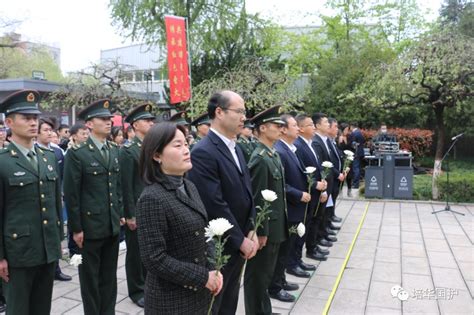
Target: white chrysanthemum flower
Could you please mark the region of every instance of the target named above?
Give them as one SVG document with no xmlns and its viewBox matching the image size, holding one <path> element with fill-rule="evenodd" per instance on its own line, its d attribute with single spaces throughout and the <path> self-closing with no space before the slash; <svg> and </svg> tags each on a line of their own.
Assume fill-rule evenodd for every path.
<svg viewBox="0 0 474 315">
<path fill-rule="evenodd" d="M 329 161 L 324 161 L 322 164 L 323 167 L 327 168 L 331 168 L 333 167 L 333 163 Z"/>
<path fill-rule="evenodd" d="M 276 193 L 274 191 L 266 189 L 267 190 L 262 190 L 261 193 L 265 201 L 272 202 L 278 198 Z"/>
<path fill-rule="evenodd" d="M 305 226 L 304 224 L 300 222 L 297 227 L 297 235 L 298 233 L 299 237 L 303 237 L 303 236 L 305 233 Z"/>
<path fill-rule="evenodd" d="M 316 167 L 308 166 L 307 168 L 306 166 L 305 173 L 307 174 L 311 174 L 315 172 L 316 171 Z"/>
<path fill-rule="evenodd" d="M 354 156 L 348 156 L 346 157 L 348 161 L 353 161 L 354 160 Z"/>
<path fill-rule="evenodd" d="M 69 262 L 71 266 L 72 265 L 76 267 L 78 267 L 81 263 L 82 265 L 82 255 L 80 254 L 74 254 L 71 258 Z"/>
<path fill-rule="evenodd" d="M 354 156 L 354 152 L 353 152 L 349 150 L 344 150 L 344 154 L 347 156 Z"/>
<path fill-rule="evenodd" d="M 233 227 L 233 226 L 227 219 L 223 218 L 218 218 L 213 220 L 209 221 L 208 227 L 205 228 L 205 235 L 207 238 L 206 242 L 209 242 L 215 236 L 221 236 L 227 231 Z"/>
</svg>

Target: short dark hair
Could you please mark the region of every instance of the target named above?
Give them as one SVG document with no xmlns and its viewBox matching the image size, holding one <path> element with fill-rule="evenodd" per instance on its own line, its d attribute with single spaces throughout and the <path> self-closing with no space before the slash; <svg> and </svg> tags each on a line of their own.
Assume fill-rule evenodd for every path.
<svg viewBox="0 0 474 315">
<path fill-rule="evenodd" d="M 283 120 L 285 123 L 285 125 L 283 126 L 288 127 L 288 123 L 290 118 L 295 118 L 292 115 L 288 114 L 284 114 L 280 116 L 281 120 Z"/>
<path fill-rule="evenodd" d="M 157 153 L 161 154 L 166 146 L 174 139 L 177 130 L 181 131 L 185 136 L 186 134 L 185 127 L 172 122 L 162 122 L 152 126 L 143 141 L 142 148 L 140 156 L 139 165 L 140 176 L 141 176 L 145 184 L 150 185 L 157 182 L 161 182 L 165 181 L 165 176 L 162 171 L 159 163 L 153 159 L 154 155 Z"/>
<path fill-rule="evenodd" d="M 75 124 L 70 128 L 70 134 L 71 136 L 76 134 L 80 131 L 78 130 L 87 130 L 87 128 L 84 123 L 80 122 L 79 122 Z"/>
<path fill-rule="evenodd" d="M 359 124 L 356 122 L 351 122 L 350 125 L 350 127 L 359 127 Z"/>
<path fill-rule="evenodd" d="M 320 124 L 323 118 L 327 118 L 327 115 L 323 113 L 322 113 L 318 112 L 320 113 L 316 113 L 312 115 L 312 118 L 313 122 L 315 125 Z"/>
<path fill-rule="evenodd" d="M 208 103 L 208 114 L 210 119 L 214 119 L 215 117 L 215 112 L 218 107 L 223 108 L 221 109 L 226 109 L 230 107 L 230 97 L 223 92 L 224 91 L 220 91 L 215 93 L 211 96 L 211 97 Z"/>
<path fill-rule="evenodd" d="M 295 119 L 297 122 L 298 126 L 300 126 L 302 122 L 308 118 L 312 118 L 310 116 L 305 113 L 301 113 L 297 115 L 296 115 Z"/>
<path fill-rule="evenodd" d="M 38 132 L 39 132 L 43 124 L 47 124 L 48 125 L 54 130 L 54 124 L 51 120 L 51 119 L 43 117 L 42 116 L 39 120 L 38 125 Z"/>
<path fill-rule="evenodd" d="M 68 125 L 64 124 L 60 124 L 58 128 L 58 131 L 61 131 L 63 129 L 69 129 L 70 127 Z"/>
<path fill-rule="evenodd" d="M 330 126 L 331 126 L 335 123 L 337 123 L 337 120 L 335 118 L 331 117 L 329 117 L 328 120 Z"/>
<path fill-rule="evenodd" d="M 345 123 L 341 123 L 340 125 L 339 123 L 339 129 L 342 131 L 348 127 L 349 127 L 349 124 Z"/>
<path fill-rule="evenodd" d="M 113 126 L 111 129 L 111 140 L 113 141 L 118 135 L 121 130 L 122 132 L 122 126 Z"/>
</svg>

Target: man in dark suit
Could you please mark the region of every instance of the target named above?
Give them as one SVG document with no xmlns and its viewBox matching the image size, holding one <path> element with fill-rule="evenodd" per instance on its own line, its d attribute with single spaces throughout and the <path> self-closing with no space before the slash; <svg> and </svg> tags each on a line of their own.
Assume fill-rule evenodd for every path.
<svg viewBox="0 0 474 315">
<path fill-rule="evenodd" d="M 39 92 L 31 90 L 23 90 L 9 95 L 0 105 L 0 113 L 6 114 L 6 123 L 12 131 L 11 142 L 6 148 L 0 149 L 0 274 L 3 284 L 7 305 L 7 314 L 23 315 L 32 314 L 50 314 L 55 267 L 61 255 L 61 240 L 63 235 L 61 215 L 61 192 L 57 160 L 52 151 L 34 146 L 34 139 L 38 133 L 38 115 L 42 113 L 38 110 Z"/>
<path fill-rule="evenodd" d="M 322 113 L 315 113 L 312 117 L 317 132 L 313 138 L 313 145 L 317 155 L 321 158 L 322 164 L 326 161 L 332 162 L 331 155 L 330 145 L 328 141 L 329 125 L 328 117 Z M 329 174 L 326 179 L 328 183 L 327 194 L 328 192 L 328 202 L 322 207 L 318 213 L 320 216 L 318 231 L 318 239 L 323 239 L 332 242 L 338 241 L 337 239 L 330 230 L 329 227 L 330 220 L 329 219 L 330 214 L 328 209 L 334 205 L 333 193 L 334 185 L 337 185 L 334 178 L 335 174 L 334 165 L 329 172 Z"/>
<path fill-rule="evenodd" d="M 79 275 L 84 311 L 85 315 L 94 314 L 114 314 L 117 292 L 117 278 L 116 278 L 118 254 L 120 225 L 125 223 L 123 212 L 119 157 L 119 149 L 115 143 L 106 140 L 111 130 L 110 100 L 104 99 L 95 102 L 84 109 L 79 113 L 78 117 L 86 121 L 86 125 L 91 132 L 90 137 L 84 142 L 73 147 L 68 152 L 65 159 L 64 184 L 64 192 L 68 215 L 68 222 L 73 233 L 74 240 L 81 250 L 83 261 L 79 268 Z"/>
<path fill-rule="evenodd" d="M 208 214 L 209 220 L 221 217 L 226 218 L 234 227 L 230 230 L 225 247 L 225 253 L 231 256 L 222 273 L 224 278 L 224 285 L 213 306 L 213 314 L 235 314 L 237 307 L 240 281 L 239 277 L 245 259 L 254 257 L 259 247 L 257 235 L 252 232 L 255 216 L 255 208 L 253 202 L 251 181 L 249 172 L 241 149 L 237 147 L 235 141 L 244 124 L 246 111 L 243 99 L 237 93 L 230 91 L 220 91 L 211 96 L 208 106 L 208 113 L 211 120 L 211 127 L 207 137 L 201 140 L 194 148 L 191 156 L 193 167 L 187 176 L 197 187 Z"/>
<path fill-rule="evenodd" d="M 308 191 L 308 183 L 305 168 L 295 153 L 297 149 L 294 145 L 294 141 L 298 138 L 299 129 L 296 121 L 294 117 L 290 115 L 282 115 L 281 118 L 285 123 L 282 129 L 282 134 L 281 138 L 274 146 L 281 159 L 284 170 L 285 178 L 285 187 L 288 223 L 288 227 L 296 227 L 305 221 L 305 212 L 312 195 Z M 296 241 L 302 245 L 306 236 L 299 237 L 297 233 L 290 235 L 289 239 L 280 246 L 279 256 L 269 292 L 273 296 L 282 290 L 287 290 L 298 289 L 298 285 L 287 283 L 284 272 L 286 267 L 287 272 L 298 277 L 308 277 L 311 275 L 306 271 L 313 271 L 316 269 L 314 265 L 304 263 L 301 259 L 301 250 L 303 249 L 296 245 Z"/>
<path fill-rule="evenodd" d="M 314 214 L 320 210 L 316 209 L 318 202 L 320 202 L 320 208 L 325 205 L 327 198 L 327 182 L 321 176 L 321 160 L 317 155 L 312 143 L 315 132 L 315 128 L 312 118 L 304 114 L 299 114 L 296 118 L 299 129 L 299 137 L 295 140 L 296 153 L 305 167 L 314 167 L 318 170 L 314 173 L 315 183 L 311 190 L 311 201 L 309 206 L 307 223 L 306 240 L 306 256 L 312 259 L 322 261 L 327 259 L 326 255 L 330 252 L 320 246 L 332 246 L 332 243 L 326 240 L 318 238 L 319 221 L 320 217 L 315 217 Z M 302 250 L 303 244 L 299 239 L 295 245 Z"/>
<path fill-rule="evenodd" d="M 51 145 L 52 135 L 54 131 L 54 123 L 50 119 L 46 118 L 39 118 L 38 130 L 37 143 L 41 148 L 46 149 L 53 151 L 56 157 L 58 164 L 59 175 L 61 182 L 63 178 L 64 162 L 64 155 L 61 148 L 57 147 Z M 63 273 L 59 265 L 59 260 L 55 270 L 55 280 L 64 281 L 68 281 L 72 280 L 72 277 Z"/>
<path fill-rule="evenodd" d="M 333 205 L 327 209 L 328 215 L 327 217 L 329 221 L 328 229 L 334 228 L 333 222 L 340 222 L 343 220 L 335 215 L 335 207 L 336 201 L 338 196 L 341 183 L 345 180 L 346 176 L 343 169 L 343 153 L 339 149 L 335 141 L 338 133 L 338 121 L 334 118 L 328 118 L 329 126 L 330 126 L 327 135 L 327 142 L 330 153 L 331 162 L 332 162 L 334 166 L 332 172 L 334 183 L 333 188 L 331 194 L 333 201 Z M 331 235 L 336 235 L 336 231 L 327 231 Z"/>
<path fill-rule="evenodd" d="M 363 135 L 359 128 L 357 123 L 351 123 L 350 127 L 351 131 L 348 142 L 351 144 L 355 151 L 354 161 L 352 163 L 353 177 L 352 188 L 354 188 L 357 195 L 360 180 L 361 172 L 361 163 L 364 157 L 364 148 L 365 140 Z"/>
<path fill-rule="evenodd" d="M 127 223 L 125 233 L 125 239 L 127 246 L 125 265 L 127 280 L 127 285 L 129 296 L 135 304 L 143 308 L 145 304 L 144 301 L 144 291 L 146 272 L 141 262 L 137 234 L 136 214 L 135 207 L 144 187 L 143 180 L 139 173 L 139 161 L 142 143 L 145 136 L 153 125 L 155 117 L 152 113 L 152 104 L 144 104 L 132 109 L 124 120 L 131 125 L 135 132 L 135 137 L 132 139 L 120 149 L 120 163 L 122 183 L 122 192 L 125 218 Z"/>
</svg>

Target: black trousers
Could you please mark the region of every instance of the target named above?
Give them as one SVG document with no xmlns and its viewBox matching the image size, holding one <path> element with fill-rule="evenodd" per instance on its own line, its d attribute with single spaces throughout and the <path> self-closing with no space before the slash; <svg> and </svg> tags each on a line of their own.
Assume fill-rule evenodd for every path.
<svg viewBox="0 0 474 315">
<path fill-rule="evenodd" d="M 317 210 L 315 210 L 316 216 L 312 215 L 309 221 L 308 225 L 306 243 L 306 251 L 313 251 L 316 247 L 319 241 L 327 235 L 325 228 L 327 225 L 325 221 L 326 211 L 326 203 L 320 203 L 320 204 Z"/>
<path fill-rule="evenodd" d="M 302 252 L 304 244 L 306 240 L 307 233 L 305 233 L 302 238 L 296 234 L 292 234 L 288 240 L 287 239 L 288 245 L 288 253 L 286 263 L 286 268 L 293 268 L 298 267 L 302 260 Z M 288 222 L 288 226 L 296 226 L 301 222 Z M 309 229 L 309 222 L 306 223 L 306 231 L 310 230 Z"/>
<path fill-rule="evenodd" d="M 117 265 L 119 246 L 119 235 L 99 239 L 85 239 L 83 244 L 82 253 L 83 262 L 79 267 L 79 277 L 84 310 L 84 315 L 97 315 L 95 314 L 108 315 L 115 314 L 115 308 L 117 292 Z"/>
<path fill-rule="evenodd" d="M 283 287 L 284 283 L 286 283 L 285 269 L 287 267 L 290 250 L 293 246 L 295 240 L 294 236 L 299 237 L 295 234 L 291 234 L 293 235 L 280 244 L 277 261 L 275 267 L 271 283 L 269 289 L 268 288 L 269 293 L 278 293 Z M 288 226 L 296 225 L 294 223 L 292 224 L 288 223 Z"/>
<path fill-rule="evenodd" d="M 126 271 L 128 292 L 129 296 L 135 303 L 139 300 L 144 297 L 144 291 L 145 283 L 146 271 L 141 261 L 139 250 L 138 238 L 136 230 L 132 231 L 127 227 L 125 229 L 125 239 L 127 247 L 127 250 L 125 262 L 125 267 Z"/>
<path fill-rule="evenodd" d="M 3 287 L 7 304 L 6 314 L 10 315 L 46 315 L 50 314 L 54 277 L 56 262 L 45 264 L 32 267 L 18 268 L 9 267 L 9 283 L 3 282 Z"/>
<path fill-rule="evenodd" d="M 220 293 L 216 298 L 212 310 L 212 314 L 234 315 L 236 312 L 238 301 L 240 285 L 240 281 L 241 271 L 245 260 L 240 256 L 241 255 L 237 253 L 232 255 L 227 263 L 221 271 L 224 279 L 223 287 Z"/>
</svg>

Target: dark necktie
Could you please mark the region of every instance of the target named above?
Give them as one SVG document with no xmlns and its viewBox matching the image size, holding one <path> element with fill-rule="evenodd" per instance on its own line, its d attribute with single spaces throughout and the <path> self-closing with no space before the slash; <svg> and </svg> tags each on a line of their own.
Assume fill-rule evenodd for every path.
<svg viewBox="0 0 474 315">
<path fill-rule="evenodd" d="M 33 169 L 37 170 L 37 160 L 35 159 L 35 155 L 33 151 L 29 151 L 27 154 L 28 161 L 29 161 L 33 168 Z"/>
</svg>

